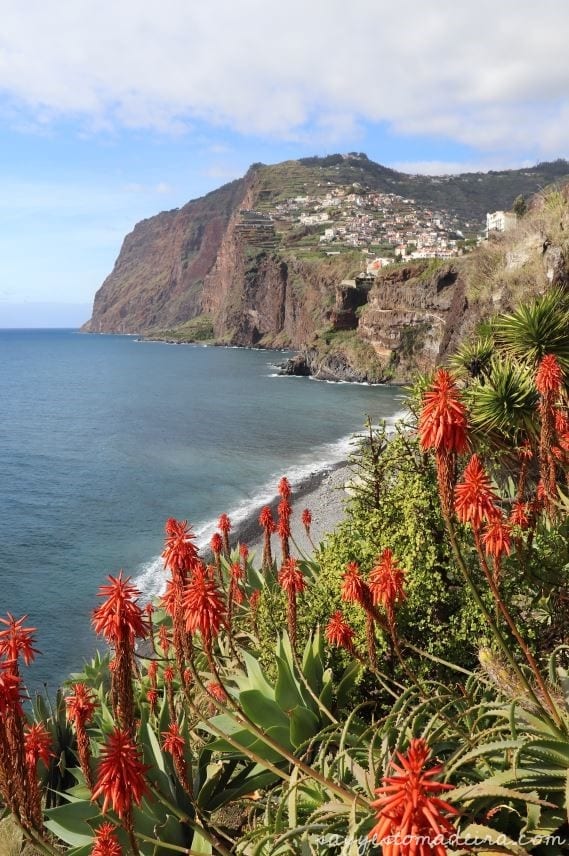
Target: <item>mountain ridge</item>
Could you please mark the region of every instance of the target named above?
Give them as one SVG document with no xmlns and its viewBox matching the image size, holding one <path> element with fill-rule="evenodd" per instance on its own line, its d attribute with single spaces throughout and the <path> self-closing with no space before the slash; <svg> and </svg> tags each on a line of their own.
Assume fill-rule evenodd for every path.
<svg viewBox="0 0 569 856">
<path fill-rule="evenodd" d="M 373 325 L 367 296 L 375 289 L 365 273 L 368 260 L 382 253 L 393 255 L 394 241 L 415 229 L 427 230 L 448 257 L 464 239 L 480 231 L 486 211 L 511 207 L 516 196 L 530 196 L 548 185 L 569 180 L 569 162 L 559 160 L 521 169 L 438 177 L 405 174 L 376 163 L 360 153 L 286 161 L 273 165 L 254 164 L 244 176 L 182 206 L 140 221 L 125 238 L 113 270 L 96 294 L 92 317 L 83 329 L 89 332 L 135 333 L 175 341 L 202 341 L 249 346 L 308 348 L 320 356 L 327 355 L 335 366 L 341 357 L 356 379 L 398 379 L 409 360 L 394 361 L 388 341 L 377 329 L 384 311 L 376 299 Z M 448 258 L 431 260 L 415 275 L 402 274 L 406 266 L 393 265 L 387 281 L 393 291 L 403 293 L 401 284 L 416 277 L 419 291 L 436 267 L 461 266 Z M 416 312 L 402 312 L 398 331 L 399 352 L 418 323 Z M 451 311 L 450 304 L 441 309 L 440 294 L 446 290 L 434 284 L 431 290 L 432 314 Z M 425 302 L 427 290 L 416 300 Z M 445 334 L 438 330 L 432 342 Z"/>
</svg>

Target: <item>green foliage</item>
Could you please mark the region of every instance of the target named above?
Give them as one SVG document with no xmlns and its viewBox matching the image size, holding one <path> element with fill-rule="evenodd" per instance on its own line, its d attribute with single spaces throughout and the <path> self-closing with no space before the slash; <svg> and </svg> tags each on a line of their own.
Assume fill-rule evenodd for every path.
<svg viewBox="0 0 569 856">
<path fill-rule="evenodd" d="M 514 201 L 512 207 L 512 211 L 520 218 L 524 216 L 527 212 L 528 208 L 526 200 L 524 194 L 519 194 Z"/>
<path fill-rule="evenodd" d="M 569 371 L 569 306 L 567 294 L 559 289 L 552 289 L 532 302 L 523 304 L 511 314 L 499 316 L 494 325 L 497 345 L 510 356 L 534 366 L 547 353 L 554 354 L 565 368 Z"/>
<path fill-rule="evenodd" d="M 534 435 L 536 431 L 535 415 L 538 404 L 538 395 L 534 385 L 532 372 L 522 363 L 496 355 L 487 364 L 485 377 L 468 391 L 467 399 L 470 406 L 471 422 L 474 430 L 480 432 L 487 441 L 490 436 L 497 443 L 509 443 L 514 445 L 523 438 Z"/>
<path fill-rule="evenodd" d="M 422 455 L 414 438 L 398 432 L 388 443 L 382 430 L 370 444 L 366 441 L 361 451 L 362 457 L 352 480 L 353 497 L 348 509 L 346 518 L 330 536 L 317 554 L 319 570 L 308 597 L 298 606 L 301 626 L 309 627 L 325 623 L 335 610 L 342 609 L 350 622 L 357 630 L 359 646 L 365 651 L 365 616 L 360 607 L 342 603 L 340 592 L 347 562 L 357 561 L 366 577 L 385 548 L 392 549 L 398 564 L 406 570 L 407 599 L 398 611 L 397 624 L 402 637 L 434 655 L 461 665 L 471 665 L 476 655 L 472 641 L 483 634 L 480 618 L 461 582 L 450 556 L 437 499 L 436 478 L 432 462 Z M 387 658 L 387 668 L 399 673 L 387 639 L 378 637 L 378 643 Z M 432 663 L 424 667 L 429 671 L 434 668 Z"/>
<path fill-rule="evenodd" d="M 491 337 L 486 335 L 472 340 L 467 340 L 460 345 L 449 361 L 449 365 L 456 374 L 462 377 L 471 378 L 483 378 L 488 375 L 490 362 L 494 351 L 494 344 Z"/>
<path fill-rule="evenodd" d="M 149 338 L 179 343 L 190 342 L 200 342 L 213 340 L 214 336 L 213 323 L 210 317 L 202 314 L 177 327 L 165 330 L 152 332 Z"/>
</svg>

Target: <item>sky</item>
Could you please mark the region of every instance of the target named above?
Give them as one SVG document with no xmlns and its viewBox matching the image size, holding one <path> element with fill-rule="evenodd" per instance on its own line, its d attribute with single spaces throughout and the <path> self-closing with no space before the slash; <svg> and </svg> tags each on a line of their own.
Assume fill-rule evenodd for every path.
<svg viewBox="0 0 569 856">
<path fill-rule="evenodd" d="M 207 4 L 185 0 L 0 0 L 0 326 L 76 326 L 89 318 L 94 293 L 111 270 L 124 237 L 138 220 L 178 206 L 244 173 L 252 162 L 270 163 L 309 155 L 361 151 L 380 163 L 407 171 L 437 174 L 524 166 L 569 155 L 569 5 L 563 0 L 513 0 L 465 2 L 446 0 L 350 0 L 208 0 Z"/>
</svg>

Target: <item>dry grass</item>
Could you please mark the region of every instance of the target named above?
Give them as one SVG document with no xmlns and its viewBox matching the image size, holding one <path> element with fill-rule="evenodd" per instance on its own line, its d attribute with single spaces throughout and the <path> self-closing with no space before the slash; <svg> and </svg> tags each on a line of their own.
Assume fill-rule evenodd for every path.
<svg viewBox="0 0 569 856">
<path fill-rule="evenodd" d="M 546 246 L 559 247 L 565 259 L 569 261 L 569 205 L 566 193 L 550 189 L 537 198 L 532 208 L 518 223 L 517 227 L 510 232 L 494 236 L 461 261 L 460 266 L 468 284 L 468 299 L 479 304 L 498 302 L 505 308 L 544 291 L 548 284 L 543 261 L 543 254 Z M 517 257 L 519 262 L 508 265 L 507 260 Z"/>
</svg>

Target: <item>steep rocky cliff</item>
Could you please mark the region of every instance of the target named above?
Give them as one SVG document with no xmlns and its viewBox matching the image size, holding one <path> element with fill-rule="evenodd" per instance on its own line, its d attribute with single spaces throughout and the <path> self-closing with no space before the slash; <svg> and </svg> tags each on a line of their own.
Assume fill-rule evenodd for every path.
<svg viewBox="0 0 569 856">
<path fill-rule="evenodd" d="M 112 273 L 108 276 L 95 296 L 92 319 L 83 328 L 89 332 L 138 332 L 180 324 L 202 313 L 201 299 L 204 279 L 214 265 L 230 219 L 246 195 L 251 177 L 246 176 L 178 209 L 161 213 L 154 217 L 141 221 L 125 239 Z"/>
<path fill-rule="evenodd" d="M 543 210 L 530 212 L 517 232 L 451 262 L 427 261 L 387 268 L 375 278 L 361 274 L 365 263 L 360 249 L 328 254 L 318 240 L 324 229 L 294 225 L 286 214 L 287 200 L 329 193 L 331 188 L 346 188 L 341 193 L 413 193 L 425 203 L 448 204 L 449 222 L 462 223 L 467 214 L 478 221 L 487 208 L 510 206 L 516 191 L 535 190 L 538 183 L 569 171 L 566 161 L 525 170 L 489 174 L 474 181 L 471 175 L 440 179 L 404 175 L 377 165 L 360 155 L 287 162 L 273 167 L 254 165 L 244 177 L 182 207 L 143 221 L 126 237 L 113 271 L 98 290 L 86 331 L 140 333 L 174 341 L 210 340 L 218 343 L 295 347 L 303 352 L 286 370 L 329 378 L 375 381 L 406 379 L 415 367 L 426 369 L 442 358 L 479 318 L 517 298 L 524 291 L 565 276 L 565 249 Z"/>
</svg>

